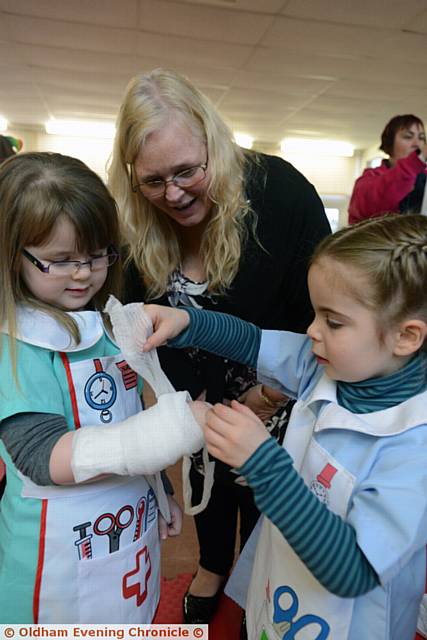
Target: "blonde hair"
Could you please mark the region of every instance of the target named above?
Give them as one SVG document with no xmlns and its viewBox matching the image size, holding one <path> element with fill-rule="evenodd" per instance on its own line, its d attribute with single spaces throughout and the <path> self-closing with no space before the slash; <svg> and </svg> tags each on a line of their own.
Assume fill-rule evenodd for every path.
<svg viewBox="0 0 427 640">
<path fill-rule="evenodd" d="M 407 317 L 414 317 L 427 322 L 427 218 L 418 214 L 406 215 L 397 214 L 367 220 L 355 225 L 344 228 L 322 240 L 315 250 L 311 261 L 312 265 L 325 258 L 329 258 L 359 271 L 368 286 L 361 291 L 359 286 L 346 282 L 355 298 L 362 304 L 377 313 L 379 320 L 383 326 L 391 328 Z"/>
<path fill-rule="evenodd" d="M 129 243 L 130 254 L 141 273 L 151 298 L 165 293 L 169 276 L 180 264 L 180 247 L 176 231 L 169 218 L 148 201 L 141 192 L 133 192 L 130 183 L 130 169 L 149 135 L 165 126 L 172 119 L 178 118 L 207 146 L 209 183 L 207 193 L 212 205 L 210 217 L 201 242 L 200 253 L 211 293 L 222 293 L 229 287 L 238 270 L 242 246 L 246 238 L 246 228 L 242 221 L 250 209 L 245 192 L 245 171 L 247 157 L 234 141 L 230 131 L 208 99 L 184 77 L 175 72 L 157 68 L 149 74 L 140 74 L 133 78 L 128 85 L 118 117 L 117 130 L 109 172 L 109 185 L 116 199 Z"/>
<path fill-rule="evenodd" d="M 101 179 L 80 160 L 55 153 L 23 153 L 7 159 L 0 167 L 0 325 L 8 324 L 13 364 L 15 370 L 16 305 L 20 302 L 44 311 L 53 316 L 66 327 L 76 342 L 80 341 L 77 323 L 62 310 L 35 298 L 25 285 L 20 274 L 23 247 L 43 245 L 48 239 L 58 218 L 65 216 L 75 227 L 78 251 L 89 254 L 110 245 L 120 247 L 119 222 L 115 203 Z M 105 283 L 92 300 L 95 309 L 102 310 L 109 293 L 118 293 L 120 280 L 120 264 L 116 263 L 109 269 Z"/>
</svg>

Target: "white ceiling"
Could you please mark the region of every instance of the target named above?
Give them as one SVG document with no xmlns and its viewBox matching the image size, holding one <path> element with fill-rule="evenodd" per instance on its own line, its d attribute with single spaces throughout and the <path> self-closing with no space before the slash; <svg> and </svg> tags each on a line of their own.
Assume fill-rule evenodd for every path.
<svg viewBox="0 0 427 640">
<path fill-rule="evenodd" d="M 49 117 L 110 119 L 115 117 L 125 86 L 133 74 L 160 66 L 174 68 L 190 77 L 214 102 L 233 129 L 254 135 L 260 146 L 278 143 L 285 135 L 301 135 L 350 141 L 360 149 L 376 143 L 386 120 L 398 113 L 414 113 L 427 121 L 427 0 L 0 0 L 0 112 L 14 125 L 42 125 Z"/>
</svg>

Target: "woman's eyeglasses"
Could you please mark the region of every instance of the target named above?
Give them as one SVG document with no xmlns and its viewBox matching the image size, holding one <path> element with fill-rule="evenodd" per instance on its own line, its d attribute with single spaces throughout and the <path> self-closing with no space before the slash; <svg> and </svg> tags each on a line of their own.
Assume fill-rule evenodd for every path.
<svg viewBox="0 0 427 640">
<path fill-rule="evenodd" d="M 22 249 L 22 254 L 38 269 L 42 272 L 54 276 L 70 276 L 74 275 L 84 266 L 88 265 L 91 271 L 98 271 L 107 268 L 115 263 L 119 256 L 118 252 L 112 246 L 108 248 L 107 253 L 93 257 L 86 261 L 80 261 L 76 260 L 70 261 L 52 261 L 44 264 L 37 258 L 25 249 Z"/>
<path fill-rule="evenodd" d="M 162 197 L 165 193 L 168 184 L 173 184 L 182 189 L 189 189 L 205 179 L 207 167 L 207 161 L 206 163 L 188 168 L 178 172 L 169 179 L 157 178 L 144 180 L 139 183 L 134 183 L 133 176 L 133 167 L 131 164 L 130 178 L 132 190 L 135 192 L 139 190 L 146 196 L 154 198 Z"/>
</svg>

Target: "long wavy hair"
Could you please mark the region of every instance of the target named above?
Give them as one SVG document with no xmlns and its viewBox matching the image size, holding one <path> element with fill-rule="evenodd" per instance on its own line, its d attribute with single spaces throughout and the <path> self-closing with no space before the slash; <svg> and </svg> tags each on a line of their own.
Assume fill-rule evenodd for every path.
<svg viewBox="0 0 427 640">
<path fill-rule="evenodd" d="M 65 327 L 76 342 L 81 340 L 76 322 L 64 311 L 34 297 L 24 283 L 20 273 L 22 250 L 25 246 L 40 246 L 47 242 L 57 220 L 65 216 L 75 227 L 78 251 L 89 255 L 110 245 L 120 246 L 120 228 L 116 204 L 101 179 L 80 160 L 55 153 L 42 152 L 34 153 L 20 153 L 4 161 L 0 167 L 0 326 L 7 324 L 11 348 L 14 355 L 14 338 L 16 334 L 16 306 L 21 302 L 52 315 Z M 109 293 L 119 293 L 121 266 L 116 262 L 108 271 L 105 283 L 92 300 L 94 308 L 102 311 Z"/>
<path fill-rule="evenodd" d="M 210 217 L 202 238 L 200 252 L 208 284 L 208 290 L 212 293 L 223 293 L 230 285 L 238 270 L 242 247 L 246 239 L 246 225 L 242 222 L 251 209 L 245 193 L 245 168 L 253 154 L 247 154 L 234 142 L 231 132 L 208 99 L 189 80 L 173 71 L 157 69 L 150 73 L 137 75 L 129 82 L 118 116 L 116 137 L 108 172 L 110 188 L 117 202 L 129 246 L 130 256 L 138 267 L 147 289 L 149 297 L 158 297 L 166 291 L 169 275 L 179 266 L 181 259 L 179 240 L 174 226 L 167 216 L 158 209 L 140 192 L 133 192 L 130 183 L 130 170 L 149 135 L 165 126 L 172 119 L 179 119 L 206 145 L 209 161 L 207 194 L 212 204 Z"/>
<path fill-rule="evenodd" d="M 342 229 L 322 240 L 316 248 L 311 260 L 311 264 L 317 263 L 326 257 L 357 270 L 361 273 L 365 285 L 362 290 L 359 283 L 346 282 L 351 293 L 358 302 L 378 315 L 379 325 L 384 331 L 394 327 L 407 317 L 414 317 L 427 322 L 427 217 L 415 214 L 407 215 L 391 214 L 384 217 L 369 219 Z"/>
</svg>

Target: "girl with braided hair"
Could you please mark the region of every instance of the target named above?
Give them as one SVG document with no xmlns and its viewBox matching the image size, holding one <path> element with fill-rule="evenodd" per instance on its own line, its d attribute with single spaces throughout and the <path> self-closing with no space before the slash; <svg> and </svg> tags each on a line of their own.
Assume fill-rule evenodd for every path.
<svg viewBox="0 0 427 640">
<path fill-rule="evenodd" d="M 174 348 L 194 345 L 255 367 L 261 380 L 297 400 L 281 447 L 272 439 L 254 412 L 234 400 L 229 408 L 218 403 L 208 412 L 204 431 L 210 453 L 239 471 L 253 490 L 256 504 L 265 517 L 248 542 L 227 587 L 231 596 L 240 591 L 240 604 L 246 605 L 249 640 L 299 637 L 348 640 L 413 640 L 425 580 L 427 529 L 427 373 L 425 347 L 427 332 L 427 218 L 419 215 L 393 215 L 366 221 L 343 229 L 323 240 L 315 251 L 308 274 L 308 284 L 315 317 L 305 336 L 289 332 L 265 331 L 231 316 L 195 309 L 177 310 L 145 305 L 156 331 L 145 343 L 145 351 L 165 341 Z"/>
</svg>

